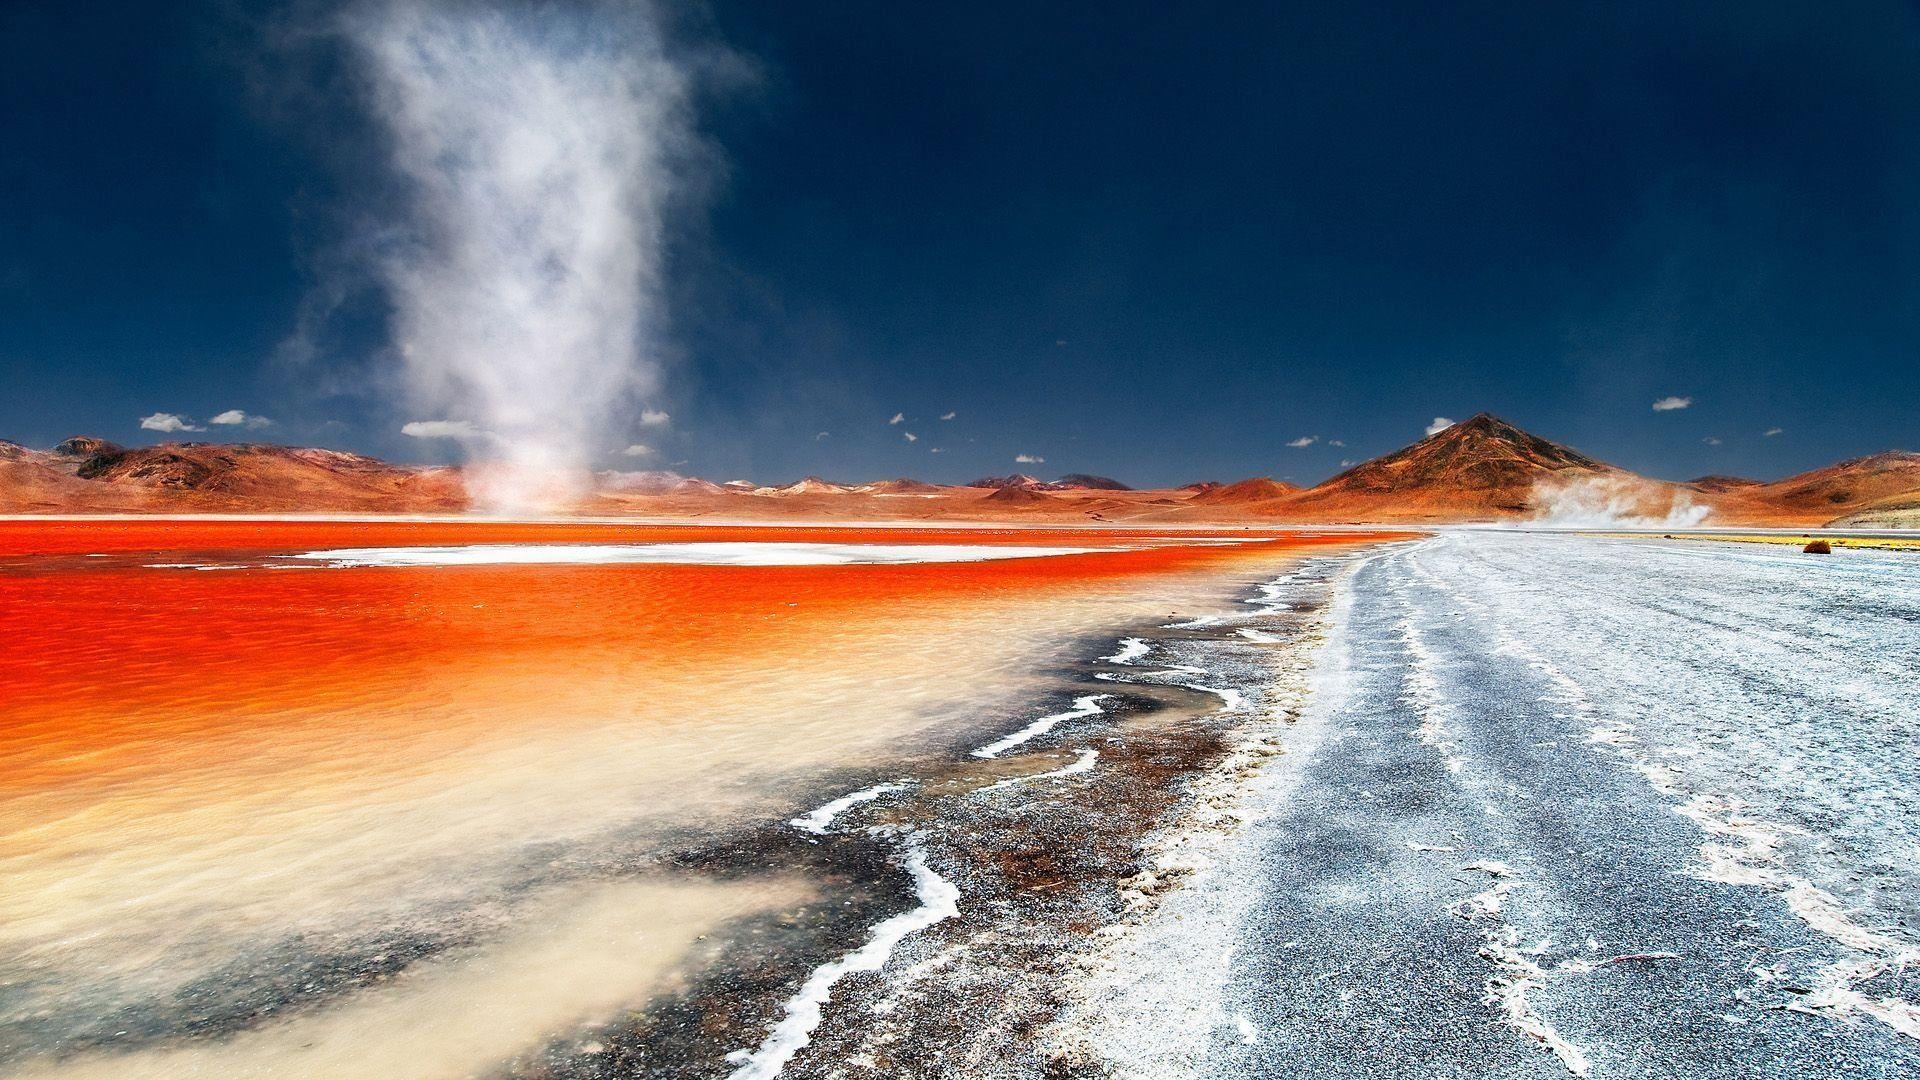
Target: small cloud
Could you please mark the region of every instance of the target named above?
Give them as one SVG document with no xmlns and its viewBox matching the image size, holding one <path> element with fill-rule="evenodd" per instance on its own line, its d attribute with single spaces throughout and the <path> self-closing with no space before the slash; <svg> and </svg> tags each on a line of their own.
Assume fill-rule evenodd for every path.
<svg viewBox="0 0 1920 1080">
<path fill-rule="evenodd" d="M 1655 401 L 1652 405 L 1652 410 L 1658 412 L 1681 410 L 1688 408 L 1692 404 L 1693 398 L 1685 396 L 1668 396 Z"/>
<path fill-rule="evenodd" d="M 1343 440 L 1334 439 L 1328 441 L 1328 445 L 1334 447 L 1340 447 L 1344 448 L 1346 445 Z"/>
<path fill-rule="evenodd" d="M 1774 437 L 1783 433 L 1783 429 L 1779 427 L 1772 427 L 1763 432 L 1763 437 Z"/>
<path fill-rule="evenodd" d="M 636 443 L 625 448 L 621 453 L 626 456 L 636 458 L 651 458 L 657 455 L 658 451 L 649 445 Z"/>
<path fill-rule="evenodd" d="M 888 422 L 889 425 L 899 425 L 905 421 L 904 413 L 897 412 Z"/>
<path fill-rule="evenodd" d="M 663 410 L 646 409 L 641 412 L 640 422 L 643 427 L 665 427 L 672 421 L 669 413 Z"/>
<path fill-rule="evenodd" d="M 831 437 L 831 433 L 827 431 L 819 431 L 814 437 L 814 442 L 823 441 Z"/>
<path fill-rule="evenodd" d="M 938 417 L 941 421 L 951 421 L 957 417 L 957 411 L 950 411 Z"/>
<path fill-rule="evenodd" d="M 908 443 L 916 442 L 919 436 L 909 431 L 903 433 L 904 438 Z"/>
<path fill-rule="evenodd" d="M 170 433 L 186 431 L 194 432 L 206 430 L 203 426 L 194 425 L 188 418 L 176 414 L 157 412 L 141 419 L 139 425 L 142 429 Z"/>
<path fill-rule="evenodd" d="M 1431 437 L 1455 425 L 1455 420 L 1441 416 L 1436 416 L 1424 430 L 1426 436 Z"/>
<path fill-rule="evenodd" d="M 1068 344 L 1066 340 L 1055 340 L 1053 344 L 1057 347 L 1063 347 Z"/>
<path fill-rule="evenodd" d="M 1358 463 L 1348 459 L 1342 459 L 1339 464 L 1342 469 L 1349 468 Z"/>
<path fill-rule="evenodd" d="M 1703 443 L 1710 446 L 1718 446 L 1722 444 L 1722 439 L 1712 436 L 1707 436 L 1702 439 Z"/>
<path fill-rule="evenodd" d="M 243 426 L 249 429 L 257 429 L 271 426 L 274 421 L 263 416 L 251 415 L 239 409 L 230 409 L 211 418 L 208 423 L 213 425 L 230 426 Z"/>
<path fill-rule="evenodd" d="M 1024 453 L 1020 453 L 1014 459 L 1016 463 L 1025 464 L 1039 464 L 1044 463 L 1046 459 L 1042 456 L 1035 455 Z"/>
<path fill-rule="evenodd" d="M 1319 436 L 1315 435 L 1303 436 L 1289 441 L 1286 445 L 1292 448 L 1305 448 L 1319 441 Z"/>
<path fill-rule="evenodd" d="M 937 454 L 946 452 L 943 448 L 934 447 L 936 448 L 931 448 L 929 452 Z"/>
<path fill-rule="evenodd" d="M 407 436 L 417 438 L 456 438 L 461 439 L 478 437 L 481 432 L 468 420 L 427 420 L 408 422 L 402 426 L 401 433 Z"/>
</svg>

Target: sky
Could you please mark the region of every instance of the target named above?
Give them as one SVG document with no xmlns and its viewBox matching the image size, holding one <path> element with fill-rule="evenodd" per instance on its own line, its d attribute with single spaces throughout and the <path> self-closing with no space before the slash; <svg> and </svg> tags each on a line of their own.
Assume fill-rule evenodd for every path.
<svg viewBox="0 0 1920 1080">
<path fill-rule="evenodd" d="M 595 434 L 594 465 L 762 480 L 1098 473 L 1143 486 L 1265 474 L 1309 483 L 1419 438 L 1433 421 L 1487 411 L 1626 468 L 1672 480 L 1717 472 L 1771 478 L 1885 448 L 1920 448 L 1920 16 L 1908 3 L 1282 4 L 719 3 L 663 6 L 656 18 L 688 80 L 671 197 L 660 208 L 657 281 L 638 355 L 651 377 Z M 402 304 L 365 276 L 355 255 L 418 223 L 397 192 L 381 116 L 326 3 L 81 4 L 9 0 L 0 24 L 0 437 L 40 447 L 81 432 L 136 445 L 177 438 L 324 445 L 417 462 L 458 457 L 449 422 L 396 390 Z M 513 17 L 597 19 L 606 11 L 547 3 Z"/>
</svg>

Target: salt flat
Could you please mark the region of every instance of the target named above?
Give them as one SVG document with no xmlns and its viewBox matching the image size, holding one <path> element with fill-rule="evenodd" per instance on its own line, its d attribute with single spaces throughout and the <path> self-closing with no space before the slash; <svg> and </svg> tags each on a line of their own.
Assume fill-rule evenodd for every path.
<svg viewBox="0 0 1920 1080">
<path fill-rule="evenodd" d="M 1106 963 L 1148 971 L 1156 963 L 1223 969 L 1208 978 L 1113 980 L 1099 1006 L 1122 1018 L 1096 1040 L 1111 1064 L 1130 1074 L 1405 1076 L 1892 1076 L 1920 1069 L 1919 875 L 1913 866 L 1919 832 L 1920 562 L 1895 553 L 1825 557 L 1664 541 L 1463 530 L 1365 557 L 1344 581 L 1312 705 L 1296 726 L 1289 755 L 1257 781 L 1247 808 L 1260 814 L 1194 881 L 1108 951 Z"/>
</svg>

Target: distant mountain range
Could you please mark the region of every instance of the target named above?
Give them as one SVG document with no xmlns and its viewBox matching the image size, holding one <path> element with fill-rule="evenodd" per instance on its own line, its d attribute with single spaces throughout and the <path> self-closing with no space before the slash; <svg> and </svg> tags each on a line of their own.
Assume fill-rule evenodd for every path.
<svg viewBox="0 0 1920 1080">
<path fill-rule="evenodd" d="M 959 487 L 904 478 L 850 485 L 811 476 L 783 486 L 711 481 L 670 472 L 607 472 L 576 508 L 579 512 L 715 519 L 993 520 L 1173 522 L 1436 522 L 1541 519 L 1573 524 L 1699 522 L 1788 526 L 1847 525 L 1920 528 L 1920 454 L 1891 450 L 1771 482 L 1717 475 L 1680 483 L 1644 478 L 1527 432 L 1490 414 L 1481 414 L 1305 489 L 1262 476 L 1229 484 L 1205 482 L 1167 490 L 1136 490 L 1108 477 L 1072 473 L 1051 481 L 1025 474 L 983 478 Z M 332 450 L 253 444 L 171 443 L 132 449 L 83 435 L 41 451 L 0 440 L 0 512 L 13 513 L 328 513 L 453 513 L 470 508 L 460 468 L 415 468 Z"/>
</svg>

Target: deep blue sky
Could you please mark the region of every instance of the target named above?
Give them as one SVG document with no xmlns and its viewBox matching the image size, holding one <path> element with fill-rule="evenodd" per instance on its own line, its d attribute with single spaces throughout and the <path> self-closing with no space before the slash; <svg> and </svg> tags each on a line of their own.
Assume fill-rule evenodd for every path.
<svg viewBox="0 0 1920 1080">
<path fill-rule="evenodd" d="M 1910 4 L 1363 4 L 802 4 L 719 2 L 685 22 L 752 61 L 758 77 L 709 95 L 702 127 L 728 164 L 701 220 L 687 223 L 674 247 L 674 347 L 663 450 L 698 475 L 970 478 L 984 473 L 1092 471 L 1146 484 L 1266 473 L 1308 482 L 1417 438 L 1430 419 L 1487 410 L 1626 467 L 1672 479 L 1719 471 L 1768 477 L 1920 440 L 1920 22 Z M 353 376 L 378 345 L 378 324 L 337 331 L 333 361 L 299 370 L 276 361 L 353 199 L 367 133 L 355 99 L 336 91 L 324 63 L 280 64 L 261 37 L 280 13 L 244 4 L 11 3 L 0 12 L 0 436 L 42 446 L 79 431 L 150 443 L 137 418 L 159 410 L 203 418 L 234 407 L 276 419 L 260 437 L 423 459 L 433 447 L 397 434 L 402 416 Z M 1693 399 L 1688 409 L 1653 411 L 1670 394 Z"/>
</svg>

